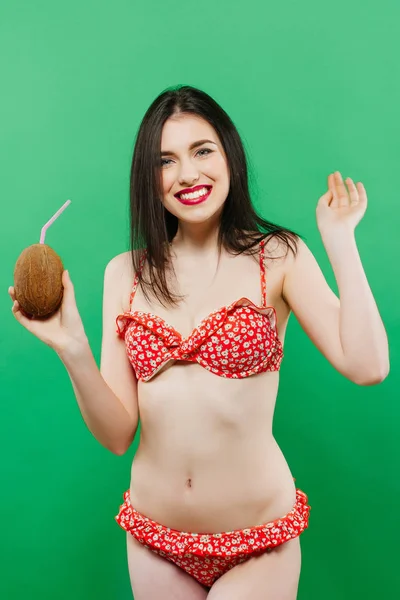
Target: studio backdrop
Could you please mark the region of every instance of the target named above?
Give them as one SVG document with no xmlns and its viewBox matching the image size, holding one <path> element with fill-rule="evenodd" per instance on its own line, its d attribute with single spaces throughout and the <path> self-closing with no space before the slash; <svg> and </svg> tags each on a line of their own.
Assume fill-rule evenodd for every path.
<svg viewBox="0 0 400 600">
<path fill-rule="evenodd" d="M 109 453 L 92 437 L 81 418 L 68 375 L 57 355 L 14 321 L 7 289 L 13 282 L 13 268 L 22 249 L 39 241 L 41 227 L 68 198 L 72 203 L 48 231 L 45 239 L 61 256 L 75 286 L 77 302 L 96 361 L 100 359 L 104 267 L 113 256 L 129 249 L 129 173 L 135 135 L 147 107 L 162 90 L 175 84 L 188 84 L 201 88 L 215 98 L 230 115 L 243 138 L 248 155 L 254 203 L 265 218 L 303 234 L 335 293 L 338 289 L 316 225 L 315 207 L 327 187 L 327 176 L 336 169 L 365 185 L 370 203 L 356 234 L 360 255 L 390 338 L 391 374 L 377 387 L 360 387 L 343 378 L 314 347 L 292 315 L 289 322 L 273 431 L 299 487 L 307 492 L 312 509 L 309 528 L 302 537 L 303 563 L 298 600 L 391 600 L 400 597 L 398 536 L 399 458 L 399 185 L 399 7 L 396 0 L 338 0 L 333 4 L 316 1 L 217 0 L 208 4 L 189 0 L 142 2 L 130 0 L 71 0 L 66 4 L 42 0 L 5 3 L 0 8 L 1 117 L 0 144 L 1 235 L 0 240 L 1 495 L 0 596 L 6 600 L 123 600 L 132 598 L 125 555 L 125 536 L 114 520 L 130 477 L 130 466 L 137 442 L 122 458 Z"/>
</svg>

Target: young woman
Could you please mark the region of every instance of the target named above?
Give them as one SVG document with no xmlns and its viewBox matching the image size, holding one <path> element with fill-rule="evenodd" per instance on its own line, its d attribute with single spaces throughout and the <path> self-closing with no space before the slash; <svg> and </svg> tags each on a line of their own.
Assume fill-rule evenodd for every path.
<svg viewBox="0 0 400 600">
<path fill-rule="evenodd" d="M 286 328 L 291 310 L 318 349 L 339 372 L 358 385 L 375 385 L 387 376 L 389 364 L 386 333 L 359 258 L 353 231 L 366 211 L 367 199 L 364 187 L 348 178 L 345 185 L 339 172 L 328 176 L 328 190 L 319 200 L 316 213 L 318 227 L 338 284 L 340 300 L 330 289 L 310 250 L 297 234 L 259 218 L 250 201 L 245 153 L 237 131 L 227 114 L 208 94 L 186 85 L 161 94 L 148 109 L 137 136 L 131 171 L 131 211 L 132 251 L 115 256 L 105 268 L 101 369 L 97 369 L 75 301 L 74 289 L 67 272 L 62 275 L 65 293 L 61 310 L 47 321 L 28 320 L 15 301 L 12 310 L 17 320 L 56 351 L 67 368 L 85 423 L 99 442 L 116 454 L 124 454 L 132 443 L 140 418 L 140 443 L 133 462 L 130 487 L 115 519 L 127 533 L 129 571 L 135 600 L 171 599 L 194 600 L 296 600 L 301 562 L 299 535 L 307 528 L 310 509 L 307 495 L 295 486 L 291 471 L 271 432 Z"/>
</svg>

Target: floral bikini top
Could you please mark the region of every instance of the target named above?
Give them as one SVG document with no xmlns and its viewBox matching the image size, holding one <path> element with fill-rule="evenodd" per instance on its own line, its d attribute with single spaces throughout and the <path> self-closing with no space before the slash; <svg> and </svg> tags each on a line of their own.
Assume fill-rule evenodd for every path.
<svg viewBox="0 0 400 600">
<path fill-rule="evenodd" d="M 136 310 L 131 310 L 119 315 L 116 320 L 118 336 L 124 338 L 128 357 L 139 381 L 148 381 L 170 361 L 184 361 L 195 362 L 207 370 L 221 377 L 239 379 L 267 371 L 278 371 L 283 357 L 283 349 L 276 330 L 276 312 L 274 308 L 266 305 L 266 286 L 264 256 L 264 240 L 261 241 L 259 255 L 262 303 L 260 307 L 244 297 L 211 313 L 185 338 L 162 318 L 156 315 Z M 135 277 L 130 298 L 130 309 L 138 284 L 138 272 Z M 142 256 L 139 271 L 144 267 L 145 251 Z"/>
</svg>

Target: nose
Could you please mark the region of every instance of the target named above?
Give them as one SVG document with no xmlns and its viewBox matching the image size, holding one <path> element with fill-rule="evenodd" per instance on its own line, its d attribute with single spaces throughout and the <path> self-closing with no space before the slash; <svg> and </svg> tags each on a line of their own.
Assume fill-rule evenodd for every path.
<svg viewBox="0 0 400 600">
<path fill-rule="evenodd" d="M 199 174 L 198 170 L 194 164 L 190 160 L 186 160 L 181 162 L 181 167 L 179 173 L 178 180 L 180 185 L 186 185 L 189 187 L 193 185 L 199 178 Z"/>
</svg>

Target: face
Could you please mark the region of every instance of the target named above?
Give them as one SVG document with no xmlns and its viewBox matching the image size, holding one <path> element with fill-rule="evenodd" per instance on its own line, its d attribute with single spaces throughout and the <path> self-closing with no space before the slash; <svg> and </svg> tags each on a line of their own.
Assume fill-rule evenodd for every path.
<svg viewBox="0 0 400 600">
<path fill-rule="evenodd" d="M 161 146 L 161 169 L 163 196 L 163 203 L 166 209 L 180 220 L 192 223 L 202 223 L 214 217 L 219 216 L 229 191 L 230 182 L 228 166 L 226 156 L 221 143 L 214 129 L 207 121 L 194 115 L 185 114 L 171 117 L 165 122 L 162 133 Z"/>
</svg>

